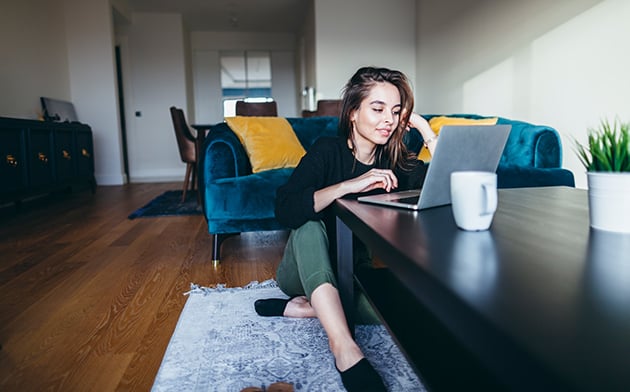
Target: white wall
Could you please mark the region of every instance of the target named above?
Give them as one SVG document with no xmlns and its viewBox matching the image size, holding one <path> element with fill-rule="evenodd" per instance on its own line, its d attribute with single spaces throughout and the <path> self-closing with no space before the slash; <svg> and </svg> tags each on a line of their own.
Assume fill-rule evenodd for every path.
<svg viewBox="0 0 630 392">
<path fill-rule="evenodd" d="M 189 121 L 214 123 L 221 120 L 218 95 L 218 51 L 230 49 L 268 49 L 279 53 L 296 52 L 298 60 L 314 59 L 315 69 L 301 63 L 297 85 L 314 77 L 320 98 L 336 98 L 348 78 L 359 66 L 371 64 L 401 69 L 414 81 L 418 111 L 426 113 L 470 112 L 514 118 L 553 126 L 563 135 L 564 165 L 574 172 L 578 186 L 585 187 L 585 174 L 572 150 L 572 138 L 585 139 L 587 127 L 596 125 L 602 117 L 616 117 L 630 122 L 630 53 L 627 49 L 630 33 L 630 2 L 623 0 L 536 0 L 522 1 L 480 0 L 473 2 L 465 0 L 396 0 L 390 3 L 373 0 L 316 0 L 310 28 L 307 20 L 298 51 L 295 37 L 288 34 L 246 34 L 193 32 L 190 37 L 190 60 L 192 64 L 195 113 L 189 113 Z M 102 185 L 122 183 L 120 132 L 118 125 L 110 0 L 23 0 L 3 3 L 0 15 L 0 50 L 7 54 L 0 63 L 0 116 L 36 118 L 40 109 L 40 95 L 74 101 L 80 120 L 92 125 L 94 133 L 97 182 Z M 123 75 L 131 92 L 126 97 L 130 108 L 142 111 L 142 117 L 128 117 L 135 150 L 130 152 L 135 180 L 182 180 L 184 171 L 178 153 L 167 107 L 173 104 L 191 108 L 190 88 L 186 81 L 187 34 L 176 16 L 168 14 L 164 26 L 150 18 L 135 27 L 134 36 L 126 36 L 129 73 Z"/>
<path fill-rule="evenodd" d="M 54 0 L 43 2 L 39 0 L 23 0 L 21 1 L 4 1 L 1 6 L 0 19 L 0 51 L 2 58 L 0 65 L 0 116 L 30 119 L 36 119 L 42 114 L 39 96 L 44 96 L 69 101 L 71 97 L 69 77 L 63 3 L 61 0 Z"/>
<path fill-rule="evenodd" d="M 298 116 L 298 104 L 299 96 L 296 81 L 296 74 L 295 53 L 292 51 L 274 51 L 271 53 L 272 75 L 272 95 L 277 103 L 278 111 L 278 116 L 283 117 L 293 117 Z"/>
<path fill-rule="evenodd" d="M 4 1 L 0 15 L 0 51 L 4 54 L 0 63 L 0 116 L 35 119 L 41 115 L 40 95 L 74 102 L 79 120 L 90 125 L 93 131 L 96 181 L 99 185 L 122 184 L 121 158 L 113 54 L 111 8 L 109 0 L 54 0 L 48 1 L 32 0 Z"/>
<path fill-rule="evenodd" d="M 305 93 L 308 87 L 315 87 L 316 83 L 315 66 L 316 62 L 315 45 L 315 26 L 314 1 L 309 1 L 308 6 L 303 26 L 299 34 L 297 43 L 298 47 L 298 55 L 296 56 L 299 70 L 299 79 L 300 108 L 303 110 L 308 110 L 312 111 L 316 109 L 315 105 L 311 103 Z"/>
<path fill-rule="evenodd" d="M 223 120 L 223 115 L 220 72 L 220 62 L 219 51 L 215 50 L 194 50 L 192 62 L 194 86 L 193 88 L 194 94 L 195 117 L 190 120 L 200 124 L 215 124 Z"/>
<path fill-rule="evenodd" d="M 68 68 L 70 79 L 71 100 L 75 106 L 79 120 L 90 125 L 93 132 L 94 145 L 95 173 L 97 183 L 101 185 L 115 185 L 124 183 L 121 144 L 114 55 L 112 9 L 108 0 L 64 0 Z"/>
<path fill-rule="evenodd" d="M 416 60 L 416 45 L 415 30 L 416 0 L 391 0 L 387 1 L 377 0 L 315 0 L 315 40 L 316 86 L 317 99 L 335 99 L 340 97 L 343 86 L 360 66 L 380 66 L 399 70 L 405 73 L 415 86 Z"/>
<path fill-rule="evenodd" d="M 572 0 L 513 2 L 498 0 L 485 0 L 472 7 L 465 0 L 447 0 L 436 2 L 420 0 L 418 10 L 418 88 L 416 92 L 419 111 L 426 113 L 475 113 L 500 116 L 549 125 L 557 129 L 562 136 L 564 155 L 563 166 L 573 171 L 577 187 L 586 188 L 586 176 L 573 151 L 573 138 L 585 141 L 587 128 L 597 125 L 601 118 L 613 118 L 617 116 L 623 121 L 630 121 L 630 53 L 627 49 L 630 38 L 630 2 L 623 0 Z"/>
<path fill-rule="evenodd" d="M 172 105 L 188 111 L 185 42 L 185 33 L 181 15 L 164 13 L 134 13 L 131 24 L 124 31 L 128 38 L 129 52 L 129 69 L 123 72 L 130 73 L 130 86 L 125 86 L 125 99 L 131 111 L 127 115 L 127 136 L 130 182 L 182 181 L 185 173 L 185 164 L 181 161 L 169 109 Z"/>
<path fill-rule="evenodd" d="M 275 33 L 247 33 L 207 32 L 191 32 L 191 42 L 195 111 L 195 116 L 192 121 L 201 124 L 213 124 L 223 121 L 221 91 L 219 53 L 224 50 L 262 50 L 271 52 L 272 84 L 272 93 L 274 98 L 278 103 L 278 114 L 289 117 L 294 117 L 298 115 L 298 104 L 295 65 L 291 68 L 289 63 L 295 63 L 296 38 L 293 34 Z"/>
</svg>

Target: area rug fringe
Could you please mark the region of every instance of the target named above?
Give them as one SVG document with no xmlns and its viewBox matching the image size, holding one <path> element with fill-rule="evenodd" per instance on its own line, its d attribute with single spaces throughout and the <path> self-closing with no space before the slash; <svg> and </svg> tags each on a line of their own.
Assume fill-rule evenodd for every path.
<svg viewBox="0 0 630 392">
<path fill-rule="evenodd" d="M 205 295 L 216 292 L 233 291 L 256 289 L 271 288 L 275 288 L 279 287 L 277 283 L 274 279 L 269 279 L 262 282 L 253 281 L 242 287 L 233 287 L 229 288 L 224 284 L 218 284 L 214 287 L 210 287 L 200 286 L 194 283 L 191 283 L 191 289 L 183 294 L 185 295 L 194 294 L 201 294 Z"/>
</svg>

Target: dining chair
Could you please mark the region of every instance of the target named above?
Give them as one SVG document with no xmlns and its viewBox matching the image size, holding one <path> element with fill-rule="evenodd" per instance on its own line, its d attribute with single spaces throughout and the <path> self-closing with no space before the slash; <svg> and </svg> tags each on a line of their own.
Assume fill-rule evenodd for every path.
<svg viewBox="0 0 630 392">
<path fill-rule="evenodd" d="M 311 111 L 305 110 L 302 111 L 302 117 L 306 118 L 310 117 L 325 116 L 330 116 L 339 117 L 341 113 L 342 105 L 342 100 L 338 99 L 326 99 L 317 101 L 317 107 L 315 111 Z"/>
<path fill-rule="evenodd" d="M 338 99 L 327 99 L 323 100 L 319 100 L 317 103 L 317 116 L 332 116 L 339 117 L 341 113 L 342 105 L 342 100 Z"/>
<path fill-rule="evenodd" d="M 278 115 L 277 112 L 277 104 L 275 101 L 269 102 L 254 102 L 236 101 L 236 116 L 270 116 L 274 117 Z"/>
<path fill-rule="evenodd" d="M 185 201 L 189 185 L 192 192 L 196 189 L 197 165 L 196 140 L 189 127 L 184 114 L 183 110 L 172 106 L 170 110 L 172 120 L 177 141 L 180 157 L 182 162 L 186 163 L 186 173 L 183 187 L 182 202 Z"/>
</svg>

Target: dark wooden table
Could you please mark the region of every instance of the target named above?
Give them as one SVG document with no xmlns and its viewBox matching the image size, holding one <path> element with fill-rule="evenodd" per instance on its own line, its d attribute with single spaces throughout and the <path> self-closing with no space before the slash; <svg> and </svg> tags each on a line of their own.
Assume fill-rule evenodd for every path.
<svg viewBox="0 0 630 392">
<path fill-rule="evenodd" d="M 630 236 L 593 230 L 589 226 L 586 191 L 563 187 L 499 189 L 499 205 L 490 230 L 483 232 L 467 232 L 456 229 L 450 206 L 415 212 L 369 205 L 350 200 L 336 201 L 339 281 L 340 293 L 351 324 L 352 318 L 353 279 L 365 292 L 425 383 L 434 390 L 554 390 L 603 391 L 630 390 Z M 360 272 L 352 269 L 352 233 L 365 242 L 386 268 Z"/>
</svg>

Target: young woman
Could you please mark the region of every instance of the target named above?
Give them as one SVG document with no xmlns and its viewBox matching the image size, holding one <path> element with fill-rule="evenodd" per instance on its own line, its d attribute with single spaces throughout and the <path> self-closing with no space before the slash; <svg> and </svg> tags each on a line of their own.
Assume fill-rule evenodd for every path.
<svg viewBox="0 0 630 392">
<path fill-rule="evenodd" d="M 286 184 L 277 190 L 276 216 L 279 221 L 292 229 L 282 261 L 277 270 L 277 280 L 280 287 L 291 299 L 267 299 L 255 301 L 256 311 L 262 316 L 318 317 L 329 339 L 329 344 L 344 386 L 349 391 L 382 391 L 386 390 L 380 377 L 367 360 L 353 338 L 347 324 L 336 285 L 336 266 L 334 262 L 335 218 L 328 207 L 338 198 L 355 197 L 360 194 L 419 188 L 426 173 L 426 167 L 414 154 L 408 152 L 403 141 L 404 134 L 412 126 L 421 132 L 427 148 L 433 153 L 437 139 L 425 119 L 412 111 L 414 103 L 412 91 L 406 76 L 401 72 L 382 68 L 366 67 L 358 70 L 345 86 L 339 125 L 339 137 L 318 139 L 303 158 Z M 355 251 L 357 268 L 368 267 L 371 261 L 365 246 L 359 243 Z"/>
</svg>

